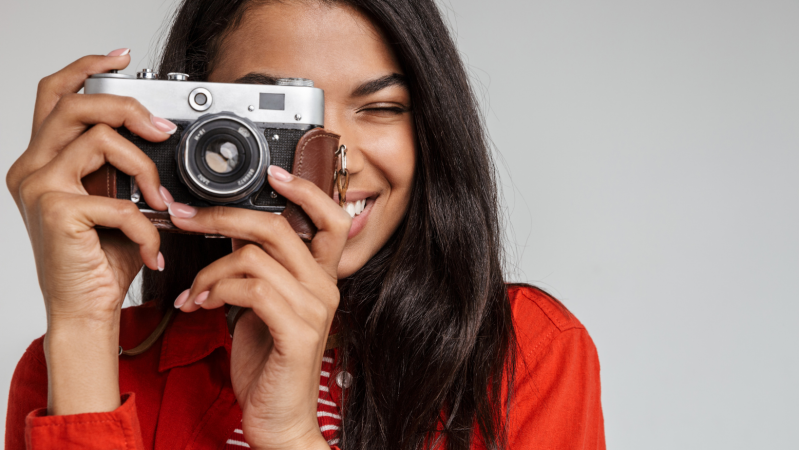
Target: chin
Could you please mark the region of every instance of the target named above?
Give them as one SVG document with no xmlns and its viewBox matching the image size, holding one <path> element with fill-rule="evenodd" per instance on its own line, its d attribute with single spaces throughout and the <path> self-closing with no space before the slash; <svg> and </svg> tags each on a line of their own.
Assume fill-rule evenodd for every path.
<svg viewBox="0 0 799 450">
<path fill-rule="evenodd" d="M 367 261 L 360 261 L 359 262 L 360 258 L 349 258 L 346 254 L 347 250 L 345 248 L 345 254 L 343 255 L 338 267 L 337 276 L 339 280 L 349 277 L 355 273 L 366 264 Z"/>
</svg>

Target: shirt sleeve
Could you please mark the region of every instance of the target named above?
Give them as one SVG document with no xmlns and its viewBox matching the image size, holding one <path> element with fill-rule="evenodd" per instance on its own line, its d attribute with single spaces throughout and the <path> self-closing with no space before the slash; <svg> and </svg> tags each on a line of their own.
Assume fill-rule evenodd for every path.
<svg viewBox="0 0 799 450">
<path fill-rule="evenodd" d="M 6 420 L 5 450 L 38 449 L 107 449 L 112 448 L 144 450 L 136 409 L 134 393 L 126 394 L 121 397 L 121 406 L 112 412 L 54 416 L 47 416 L 47 370 L 42 347 L 43 339 L 39 338 L 30 345 L 18 363 L 11 381 Z"/>
<path fill-rule="evenodd" d="M 26 417 L 31 411 L 47 406 L 47 370 L 42 349 L 42 337 L 32 343 L 25 352 L 16 366 L 10 385 L 7 407 L 5 438 L 5 450 L 22 450 L 26 449 L 25 438 L 25 423 Z"/>
<path fill-rule="evenodd" d="M 605 450 L 605 445 L 598 358 L 594 343 L 584 328 L 573 328 L 559 333 L 539 355 L 531 359 L 520 355 L 516 372 L 515 389 L 511 416 L 509 442 L 514 449 Z"/>
<path fill-rule="evenodd" d="M 135 394 L 128 393 L 121 396 L 122 405 L 112 412 L 91 413 L 57 416 L 48 416 L 46 408 L 34 410 L 26 418 L 26 443 L 28 449 L 62 449 L 66 450 L 75 449 L 96 450 L 114 448 L 144 450 L 135 403 Z"/>
</svg>

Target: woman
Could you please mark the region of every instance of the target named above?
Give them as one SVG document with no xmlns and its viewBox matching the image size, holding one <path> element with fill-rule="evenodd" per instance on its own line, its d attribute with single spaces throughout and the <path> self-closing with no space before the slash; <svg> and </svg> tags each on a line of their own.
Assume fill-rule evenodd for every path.
<svg viewBox="0 0 799 450">
<path fill-rule="evenodd" d="M 201 81 L 259 83 L 283 76 L 310 78 L 325 91 L 325 128 L 338 133 L 348 149 L 351 203 L 362 200 L 363 211 L 354 218 L 314 186 L 272 165 L 268 180 L 275 190 L 303 208 L 320 230 L 307 247 L 280 216 L 235 208 L 195 208 L 175 202 L 159 182 L 154 166 L 142 152 L 112 130 L 123 125 L 148 141 L 163 142 L 177 129 L 169 120 L 152 116 L 140 103 L 123 97 L 76 95 L 87 75 L 126 68 L 130 61 L 127 49 L 81 59 L 40 83 L 30 146 L 9 171 L 7 182 L 28 227 L 48 316 L 48 333 L 32 344 L 17 367 L 12 385 L 7 424 L 6 448 L 10 448 L 158 448 L 212 448 L 305 449 L 337 447 L 349 449 L 604 448 L 597 354 L 585 328 L 556 301 L 531 287 L 505 285 L 501 270 L 501 245 L 494 171 L 476 105 L 458 53 L 432 0 L 267 1 L 185 0 L 178 11 L 162 58 L 160 73 L 184 72 Z M 228 235 L 230 240 L 160 234 L 130 202 L 86 196 L 79 179 L 107 162 L 135 177 L 148 204 L 171 213 L 174 224 L 187 231 Z M 142 263 L 145 267 L 142 306 L 120 310 L 126 292 Z M 226 304 L 252 308 L 239 319 L 232 338 L 226 324 Z M 179 309 L 161 335 L 158 325 L 172 306 Z M 142 354 L 118 356 L 118 348 L 145 348 Z M 336 348 L 326 349 L 332 329 L 338 340 Z M 95 230 L 97 224 L 120 231 Z"/>
</svg>

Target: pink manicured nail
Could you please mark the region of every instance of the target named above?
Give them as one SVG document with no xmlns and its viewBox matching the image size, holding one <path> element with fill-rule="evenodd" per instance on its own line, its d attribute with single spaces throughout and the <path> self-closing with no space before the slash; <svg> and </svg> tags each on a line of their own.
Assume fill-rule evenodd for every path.
<svg viewBox="0 0 799 450">
<path fill-rule="evenodd" d="M 161 273 L 164 270 L 165 266 L 165 260 L 163 255 L 160 251 L 157 258 L 157 263 L 158 269 Z"/>
<path fill-rule="evenodd" d="M 274 178 L 279 181 L 286 182 L 290 181 L 295 177 L 279 166 L 271 165 L 268 168 L 268 174 Z"/>
<path fill-rule="evenodd" d="M 197 305 L 201 305 L 205 302 L 208 297 L 210 293 L 210 291 L 205 291 L 201 293 L 200 293 L 195 300 L 195 304 Z"/>
<path fill-rule="evenodd" d="M 170 215 L 180 218 L 186 218 L 186 219 L 194 217 L 197 213 L 197 209 L 188 205 L 176 202 L 172 202 L 174 203 L 169 204 L 168 211 Z"/>
<path fill-rule="evenodd" d="M 167 206 L 171 205 L 174 201 L 174 199 L 167 189 L 165 187 L 161 186 L 160 185 L 159 191 L 164 201 Z"/>
<path fill-rule="evenodd" d="M 161 131 L 166 133 L 170 135 L 174 134 L 178 127 L 173 123 L 166 119 L 165 119 L 151 115 L 151 122 Z"/>
<path fill-rule="evenodd" d="M 174 306 L 175 308 L 179 308 L 183 306 L 188 298 L 191 289 L 187 289 L 181 293 L 177 298 L 175 301 Z"/>
<path fill-rule="evenodd" d="M 127 55 L 130 53 L 130 49 L 128 48 L 121 48 L 112 51 L 105 56 L 114 57 Z"/>
</svg>

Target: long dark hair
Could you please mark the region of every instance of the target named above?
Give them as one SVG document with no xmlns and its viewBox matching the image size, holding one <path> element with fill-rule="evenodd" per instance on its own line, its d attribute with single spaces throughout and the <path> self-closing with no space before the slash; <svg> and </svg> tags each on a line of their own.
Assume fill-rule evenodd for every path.
<svg viewBox="0 0 799 450">
<path fill-rule="evenodd" d="M 516 357 L 516 342 L 507 290 L 502 273 L 502 245 L 494 167 L 478 106 L 456 47 L 433 0 L 319 0 L 327 4 L 347 4 L 366 14 L 384 33 L 408 79 L 417 136 L 417 163 L 411 201 L 406 217 L 387 244 L 358 272 L 340 283 L 342 298 L 338 314 L 344 338 L 338 363 L 355 376 L 342 411 L 341 447 L 348 450 L 433 448 L 436 435 L 446 437 L 448 450 L 467 449 L 478 438 L 490 449 L 507 447 L 507 430 Z M 265 2 L 257 0 L 184 0 L 177 10 L 161 57 L 160 72 L 184 72 L 199 80 L 206 79 L 226 34 L 235 28 L 251 6 Z M 162 248 L 171 262 L 163 274 L 144 269 L 143 299 L 159 299 L 165 309 L 202 267 L 231 250 L 229 240 L 164 234 Z"/>
</svg>

